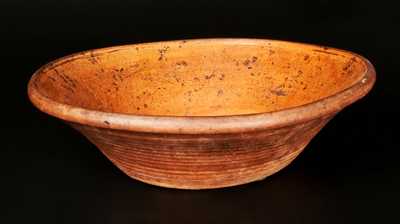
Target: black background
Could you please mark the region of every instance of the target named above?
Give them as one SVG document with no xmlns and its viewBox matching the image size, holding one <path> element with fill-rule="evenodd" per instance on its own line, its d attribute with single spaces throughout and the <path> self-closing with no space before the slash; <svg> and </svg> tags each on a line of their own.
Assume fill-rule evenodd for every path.
<svg viewBox="0 0 400 224">
<path fill-rule="evenodd" d="M 395 1 L 328 1 L 324 0 L 294 1 L 285 0 L 273 1 L 156 1 L 152 0 L 128 1 L 117 0 L 109 1 L 44 1 L 2 0 L 0 4 L 1 124 L 1 203 L 4 207 L 0 212 L 0 223 L 237 223 L 377 223 L 395 221 L 398 216 L 400 190 L 399 140 L 395 139 L 399 125 L 399 87 L 400 13 Z M 263 181 L 225 189 L 198 191 L 189 191 L 159 188 L 130 179 L 115 167 L 91 144 L 78 133 L 57 120 L 38 111 L 28 101 L 26 88 L 29 78 L 38 67 L 56 58 L 79 51 L 122 44 L 164 40 L 198 38 L 204 37 L 238 37 L 278 39 L 319 44 L 355 51 L 370 59 L 377 69 L 377 83 L 369 95 L 338 114 L 313 140 L 302 154 L 287 168 Z"/>
</svg>

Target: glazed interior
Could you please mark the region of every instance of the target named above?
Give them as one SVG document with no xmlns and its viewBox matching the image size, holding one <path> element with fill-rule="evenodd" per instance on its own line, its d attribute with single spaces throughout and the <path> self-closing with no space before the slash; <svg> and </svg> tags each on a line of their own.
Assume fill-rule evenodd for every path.
<svg viewBox="0 0 400 224">
<path fill-rule="evenodd" d="M 40 94 L 54 101 L 78 107 L 106 112 L 147 115 L 192 116 L 213 116 L 251 114 L 275 111 L 310 103 L 337 93 L 360 81 L 366 70 L 366 65 L 361 59 L 349 53 L 337 50 L 299 44 L 275 41 L 256 41 L 222 40 L 194 41 L 178 41 L 124 46 L 90 51 L 63 58 L 46 66 L 37 73 L 34 84 Z"/>
</svg>

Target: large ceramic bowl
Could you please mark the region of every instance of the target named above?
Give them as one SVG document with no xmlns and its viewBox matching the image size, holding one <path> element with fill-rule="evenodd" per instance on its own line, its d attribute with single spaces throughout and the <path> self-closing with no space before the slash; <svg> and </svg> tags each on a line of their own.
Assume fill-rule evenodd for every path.
<svg viewBox="0 0 400 224">
<path fill-rule="evenodd" d="M 94 144 L 120 169 L 130 177 L 151 184 L 167 187 L 189 189 L 217 188 L 237 185 L 263 179 L 288 165 L 331 118 L 344 108 L 365 95 L 372 87 L 375 81 L 374 67 L 363 57 L 348 51 L 297 43 L 269 40 L 243 39 L 199 39 L 184 41 L 172 41 L 120 46 L 77 53 L 54 61 L 40 68 L 31 79 L 28 89 L 30 100 L 41 110 L 65 121 L 84 135 Z"/>
</svg>

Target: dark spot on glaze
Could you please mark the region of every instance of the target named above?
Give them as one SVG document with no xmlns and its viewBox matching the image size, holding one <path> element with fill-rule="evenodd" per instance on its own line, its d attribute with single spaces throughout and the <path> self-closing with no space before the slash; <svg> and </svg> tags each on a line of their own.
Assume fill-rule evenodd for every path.
<svg viewBox="0 0 400 224">
<path fill-rule="evenodd" d="M 307 53 L 304 57 L 304 60 L 307 61 L 310 57 Z"/>
<path fill-rule="evenodd" d="M 187 66 L 188 65 L 186 61 L 179 61 L 181 62 L 177 62 L 176 65 L 181 66 Z"/>
<path fill-rule="evenodd" d="M 254 56 L 252 58 L 252 63 L 255 63 L 256 62 L 258 58 Z"/>
<path fill-rule="evenodd" d="M 303 74 L 303 71 L 302 70 L 298 70 L 297 74 L 299 75 Z"/>
<path fill-rule="evenodd" d="M 143 108 L 148 108 L 148 105 L 146 104 L 142 105 L 145 107 Z"/>
<path fill-rule="evenodd" d="M 248 59 L 246 59 L 243 63 L 243 65 L 248 66 L 250 65 L 251 61 Z"/>
<path fill-rule="evenodd" d="M 107 121 L 104 121 L 105 124 L 109 125 L 111 124 Z"/>
<path fill-rule="evenodd" d="M 140 107 L 135 108 L 139 111 L 140 109 Z"/>
<path fill-rule="evenodd" d="M 199 81 L 201 80 L 197 77 L 193 77 L 195 78 L 192 80 Z"/>
<path fill-rule="evenodd" d="M 345 70 L 345 72 L 349 70 L 349 71 L 352 71 L 350 70 L 349 69 L 351 68 L 354 62 L 355 64 L 356 60 L 353 56 L 345 65 L 342 69 L 344 72 Z"/>
<path fill-rule="evenodd" d="M 208 80 L 214 77 L 216 75 L 212 73 L 212 74 L 209 75 L 205 75 L 204 78 Z"/>
<path fill-rule="evenodd" d="M 223 94 L 223 90 L 219 89 L 221 90 L 218 90 L 217 95 L 218 96 L 224 95 Z"/>
<path fill-rule="evenodd" d="M 165 53 L 168 51 L 169 47 L 170 46 L 167 46 L 163 48 L 158 50 L 159 54 L 159 56 L 158 60 L 160 61 L 164 59 L 166 60 L 165 57 Z"/>
<path fill-rule="evenodd" d="M 220 81 L 224 80 L 225 76 L 224 74 L 221 74 L 219 78 L 219 80 L 222 80 Z"/>
<path fill-rule="evenodd" d="M 270 90 L 271 93 L 276 95 L 279 96 L 286 96 L 287 94 L 282 88 L 285 86 L 283 85 L 279 86 L 277 88 Z"/>
</svg>

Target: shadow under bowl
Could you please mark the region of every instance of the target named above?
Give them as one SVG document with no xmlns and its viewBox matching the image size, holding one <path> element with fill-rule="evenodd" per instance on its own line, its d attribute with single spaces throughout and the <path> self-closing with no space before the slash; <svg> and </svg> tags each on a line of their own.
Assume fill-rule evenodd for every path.
<svg viewBox="0 0 400 224">
<path fill-rule="evenodd" d="M 40 68 L 31 78 L 28 88 L 29 97 L 33 104 L 41 110 L 65 121 L 84 135 L 93 143 L 120 169 L 132 178 L 155 185 L 174 188 L 191 189 L 217 188 L 238 185 L 262 179 L 287 166 L 304 148 L 318 131 L 339 111 L 364 96 L 372 87 L 375 81 L 374 67 L 363 57 L 347 51 L 305 44 L 281 41 L 253 39 L 197 39 L 184 41 L 170 41 L 119 46 L 82 52 L 58 59 Z"/>
</svg>

